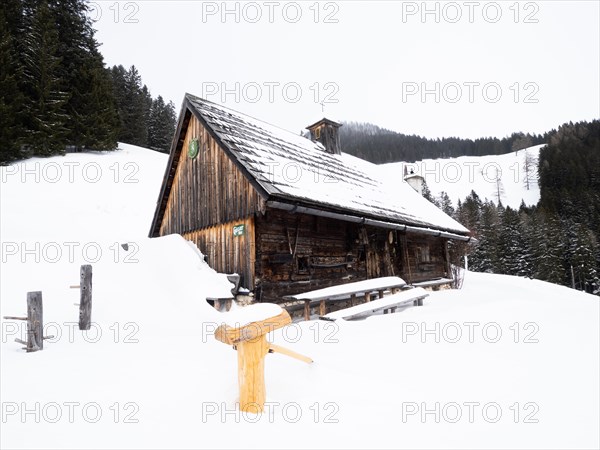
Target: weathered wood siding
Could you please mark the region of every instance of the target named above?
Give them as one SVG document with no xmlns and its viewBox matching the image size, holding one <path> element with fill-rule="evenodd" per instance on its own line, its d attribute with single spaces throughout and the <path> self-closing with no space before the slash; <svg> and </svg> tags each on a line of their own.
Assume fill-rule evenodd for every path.
<svg viewBox="0 0 600 450">
<path fill-rule="evenodd" d="M 253 216 L 260 204 L 260 196 L 241 172 L 196 118 L 193 116 L 188 127 L 178 164 L 177 171 L 172 187 L 160 230 L 161 235 L 175 233 L 184 234 L 188 232 Z M 199 154 L 194 160 L 188 157 L 189 141 L 195 137 L 199 142 Z"/>
<path fill-rule="evenodd" d="M 196 117 L 192 116 L 187 129 L 174 180 L 160 228 L 160 236 L 175 233 L 195 242 L 203 253 L 208 256 L 209 263 L 216 271 L 228 273 L 235 272 L 241 274 L 243 286 L 252 289 L 254 280 L 254 225 L 253 218 L 256 211 L 260 209 L 262 201 L 259 194 Z M 195 137 L 199 142 L 199 151 L 197 157 L 192 159 L 188 155 L 189 142 Z M 245 224 L 245 236 L 233 237 L 233 225 Z"/>
<path fill-rule="evenodd" d="M 256 218 L 256 296 L 259 301 L 280 302 L 284 296 L 344 283 L 378 277 L 398 275 L 410 283 L 446 276 L 445 240 L 431 236 L 409 235 L 381 228 L 367 227 L 358 224 L 303 214 L 293 214 L 282 211 L 269 209 L 264 216 L 259 214 Z"/>
<path fill-rule="evenodd" d="M 268 209 L 265 215 L 256 215 L 256 247 L 257 251 L 256 270 L 256 296 L 260 301 L 281 302 L 283 296 L 366 278 L 366 262 L 360 260 L 359 247 L 355 241 L 358 237 L 356 224 L 302 214 L 293 214 L 278 210 Z"/>
<path fill-rule="evenodd" d="M 221 273 L 240 273 L 240 285 L 250 289 L 254 288 L 255 247 L 254 218 L 249 218 L 182 234 L 184 238 L 194 242 L 207 258 L 210 267 Z M 244 234 L 236 237 L 233 232 L 234 226 L 244 225 Z"/>
<path fill-rule="evenodd" d="M 401 276 L 408 282 L 416 282 L 434 279 L 441 277 L 449 277 L 448 268 L 447 256 L 446 252 L 447 240 L 433 236 L 413 234 L 408 234 L 406 237 L 406 243 L 401 246 L 405 248 L 403 261 L 404 265 Z"/>
</svg>

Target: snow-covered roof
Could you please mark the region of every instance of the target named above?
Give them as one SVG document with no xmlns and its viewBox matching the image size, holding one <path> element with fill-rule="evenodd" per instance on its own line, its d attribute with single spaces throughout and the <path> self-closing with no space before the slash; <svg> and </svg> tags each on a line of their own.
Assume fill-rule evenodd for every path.
<svg viewBox="0 0 600 450">
<path fill-rule="evenodd" d="M 186 103 L 193 113 L 201 119 L 252 179 L 253 184 L 271 201 L 288 203 L 387 222 L 444 231 L 466 235 L 468 230 L 413 190 L 408 184 L 402 183 L 392 188 L 379 181 L 377 166 L 366 161 L 346 155 L 327 154 L 322 144 L 217 104 L 186 93 Z"/>
</svg>

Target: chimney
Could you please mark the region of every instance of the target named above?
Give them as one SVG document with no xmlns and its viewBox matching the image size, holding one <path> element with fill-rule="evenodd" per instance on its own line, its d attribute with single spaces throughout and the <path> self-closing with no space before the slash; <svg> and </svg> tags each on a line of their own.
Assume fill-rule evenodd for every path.
<svg viewBox="0 0 600 450">
<path fill-rule="evenodd" d="M 340 155 L 341 151 L 338 129 L 343 125 L 328 119 L 324 118 L 306 128 L 310 131 L 310 137 L 312 141 L 317 141 L 321 143 L 325 149 L 326 152 L 331 154 Z"/>
<path fill-rule="evenodd" d="M 413 169 L 411 169 L 409 174 L 404 177 L 404 180 L 417 192 L 421 195 L 422 195 L 422 188 L 424 179 L 421 175 L 415 174 Z"/>
</svg>

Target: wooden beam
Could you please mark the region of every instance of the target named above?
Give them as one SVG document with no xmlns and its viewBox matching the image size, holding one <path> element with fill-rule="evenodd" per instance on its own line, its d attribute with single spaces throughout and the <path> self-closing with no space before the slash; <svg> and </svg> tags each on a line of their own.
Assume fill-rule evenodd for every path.
<svg viewBox="0 0 600 450">
<path fill-rule="evenodd" d="M 313 363 L 313 360 L 311 358 L 293 351 L 284 347 L 270 343 L 269 346 L 269 352 L 279 353 L 302 361 L 308 363 Z"/>
<path fill-rule="evenodd" d="M 224 343 L 231 345 L 246 341 L 252 341 L 263 335 L 291 323 L 291 319 L 288 312 L 283 310 L 279 315 L 263 320 L 250 323 L 242 327 L 231 327 L 225 324 L 219 326 L 215 332 L 215 338 Z"/>
</svg>

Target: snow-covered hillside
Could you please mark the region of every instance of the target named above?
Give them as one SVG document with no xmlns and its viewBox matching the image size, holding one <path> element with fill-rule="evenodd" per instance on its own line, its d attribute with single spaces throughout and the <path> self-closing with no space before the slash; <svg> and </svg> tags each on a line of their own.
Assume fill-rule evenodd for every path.
<svg viewBox="0 0 600 450">
<path fill-rule="evenodd" d="M 280 355 L 266 355 L 267 413 L 260 416 L 236 412 L 237 360 L 235 351 L 214 339 L 212 332 L 225 319 L 204 301 L 207 295 L 229 289 L 229 283 L 205 264 L 200 251 L 177 235 L 148 240 L 147 236 L 167 157 L 148 150 L 121 144 L 121 151 L 39 159 L 0 168 L 2 179 L 0 198 L 2 259 L 0 269 L 0 316 L 24 314 L 27 291 L 43 290 L 46 335 L 54 335 L 40 352 L 26 354 L 13 338 L 26 338 L 22 323 L 2 319 L 0 391 L 2 407 L 0 448 L 565 448 L 597 448 L 599 444 L 600 310 L 597 297 L 541 281 L 467 272 L 462 290 L 433 292 L 423 306 L 355 322 L 303 322 L 277 331 L 269 339 L 313 358 L 311 366 Z M 93 264 L 93 328 L 88 332 L 78 331 L 78 292 L 68 286 L 77 283 L 82 263 Z M 64 171 L 58 181 L 51 172 L 60 168 Z"/>
<path fill-rule="evenodd" d="M 502 155 L 474 156 L 465 156 L 456 158 L 436 159 L 428 159 L 412 163 L 395 163 L 380 165 L 382 176 L 392 184 L 403 182 L 404 167 L 425 177 L 428 186 L 433 196 L 438 197 L 441 191 L 447 192 L 455 207 L 459 199 L 463 202 L 473 189 L 483 199 L 487 198 L 497 203 L 497 195 L 498 187 L 496 181 L 499 174 L 501 188 L 500 197 L 503 204 L 517 209 L 523 200 L 528 205 L 535 205 L 539 201 L 540 192 L 537 180 L 537 160 L 540 148 L 544 145 L 537 145 L 527 149 Z M 527 186 L 527 178 L 529 182 L 529 190 Z"/>
</svg>

